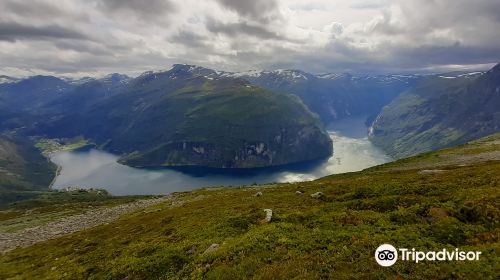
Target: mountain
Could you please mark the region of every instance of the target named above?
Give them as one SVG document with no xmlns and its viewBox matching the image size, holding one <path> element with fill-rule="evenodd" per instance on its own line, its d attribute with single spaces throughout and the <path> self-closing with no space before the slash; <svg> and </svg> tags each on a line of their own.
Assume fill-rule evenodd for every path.
<svg viewBox="0 0 500 280">
<path fill-rule="evenodd" d="M 20 130 L 31 136 L 64 137 L 86 136 L 104 149 L 122 155 L 121 162 L 132 166 L 163 166 L 196 165 L 233 168 L 278 165 L 319 158 L 332 153 L 322 126 L 312 113 L 316 113 L 324 123 L 351 116 L 369 116 L 367 123 L 371 123 L 379 114 L 370 139 L 394 156 L 403 156 L 473 139 L 496 129 L 485 129 L 479 133 L 469 133 L 471 129 L 465 129 L 462 136 L 456 134 L 437 137 L 412 132 L 405 125 L 419 126 L 421 119 L 408 113 L 406 123 L 398 116 L 412 111 L 415 96 L 429 101 L 421 104 L 419 111 L 429 110 L 428 115 L 421 117 L 438 119 L 451 108 L 439 107 L 432 104 L 453 104 L 455 96 L 443 101 L 430 92 L 442 92 L 441 88 L 466 86 L 488 74 L 480 72 L 455 72 L 432 75 L 352 75 L 344 73 L 334 73 L 315 75 L 298 70 L 251 71 L 238 73 L 218 71 L 193 65 L 177 64 L 167 71 L 147 72 L 136 78 L 114 73 L 101 78 L 64 79 L 48 76 L 36 76 L 10 83 L 0 84 L 0 130 Z M 466 104 L 476 104 L 467 100 L 471 97 L 463 97 Z M 315 149 L 306 149 L 302 146 L 311 144 Z M 475 112 L 462 111 L 462 117 Z M 382 107 L 392 103 L 380 115 Z M 438 131 L 442 126 L 433 128 Z"/>
<path fill-rule="evenodd" d="M 243 72 L 228 72 L 215 70 L 193 65 L 177 65 L 173 68 L 183 66 L 187 72 L 194 76 L 202 76 L 210 79 L 227 78 L 233 78 L 244 79 L 252 84 L 274 92 L 296 95 L 306 104 L 311 111 L 319 115 L 323 122 L 326 123 L 347 117 L 359 115 L 366 116 L 378 114 L 382 107 L 391 101 L 402 92 L 410 88 L 425 77 L 424 75 L 380 75 L 376 76 L 364 75 L 339 74 L 335 73 L 315 75 L 299 70 L 283 69 L 268 71 L 260 71 L 254 70 Z"/>
<path fill-rule="evenodd" d="M 370 139 L 377 145 L 381 147 L 391 155 L 399 158 L 422 152 L 460 144 L 495 132 L 500 131 L 500 64 L 485 73 L 476 73 L 449 75 L 440 75 L 428 78 L 416 87 L 399 96 L 384 108 L 371 127 Z"/>
<path fill-rule="evenodd" d="M 59 78 L 51 76 L 43 76 L 39 75 L 23 79 L 10 83 L 0 84 L 0 130 L 5 130 L 16 129 L 34 124 L 40 119 L 40 116 L 44 116 L 47 109 L 45 105 L 53 101 L 62 96 L 73 87 L 65 81 Z"/>
<path fill-rule="evenodd" d="M 40 76 L 34 76 L 11 83 L 0 84 L 0 98 L 2 109 L 13 109 L 20 108 L 28 106 L 31 110 L 42 106 L 44 103 L 57 98 L 58 94 L 64 93 L 66 91 L 70 88 L 70 84 L 59 78 L 51 76 Z"/>
<path fill-rule="evenodd" d="M 273 71 L 253 71 L 238 73 L 223 73 L 222 76 L 238 77 L 249 81 L 253 84 L 273 91 L 297 95 L 311 110 L 319 115 L 325 124 L 326 123 L 347 117 L 359 115 L 366 116 L 377 114 L 383 106 L 387 104 L 402 92 L 414 86 L 423 77 L 418 75 L 391 75 L 369 76 L 356 76 L 348 74 L 328 74 L 314 75 L 298 70 L 275 70 Z"/>
<path fill-rule="evenodd" d="M 86 192 L 57 193 L 47 197 L 41 206 L 40 199 L 17 203 L 25 207 L 12 207 L 2 213 L 2 223 L 10 231 L 3 235 L 4 246 L 0 250 L 15 249 L 0 255 L 0 279 L 33 279 L 497 279 L 500 244 L 498 240 L 500 163 L 500 133 L 465 145 L 408 158 L 358 172 L 334 175 L 308 182 L 259 186 L 208 188 L 168 195 L 120 216 L 112 214 L 149 200 L 147 196 L 132 204 L 114 199 L 106 203 L 96 203 L 96 196 L 89 198 Z M 400 248 L 414 248 L 418 251 L 446 250 L 452 254 L 456 250 L 482 252 L 479 261 L 398 261 L 390 268 L 380 267 L 374 259 L 375 249 L 386 242 Z M 264 220 L 270 209 L 272 213 L 270 220 Z M 70 196 L 72 201 L 60 197 L 64 194 Z"/>
<path fill-rule="evenodd" d="M 55 176 L 56 170 L 56 166 L 43 156 L 39 150 L 34 147 L 32 141 L 11 136 L 0 135 L 0 193 L 2 193 L 2 198 L 0 202 L 6 197 L 5 191 L 15 191 L 38 190 L 47 189 L 49 185 Z"/>
<path fill-rule="evenodd" d="M 162 72 L 148 72 L 134 79 L 122 79 L 110 84 L 102 80 L 93 80 L 78 86 L 47 102 L 37 110 L 46 114 L 37 116 L 38 122 L 25 124 L 28 135 L 42 135 L 53 138 L 83 136 L 92 140 L 103 149 L 122 155 L 120 162 L 136 167 L 165 166 L 183 166 L 190 165 L 223 168 L 248 168 L 281 165 L 317 159 L 329 156 L 332 152 L 332 144 L 319 119 L 295 96 L 270 92 L 255 86 L 242 79 L 223 77 L 213 78 L 199 75 L 197 68 L 187 65 L 175 65 L 171 70 Z"/>
</svg>

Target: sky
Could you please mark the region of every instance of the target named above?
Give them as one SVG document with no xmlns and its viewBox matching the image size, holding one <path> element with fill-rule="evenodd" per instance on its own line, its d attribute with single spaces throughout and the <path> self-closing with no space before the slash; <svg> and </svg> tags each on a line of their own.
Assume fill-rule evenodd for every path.
<svg viewBox="0 0 500 280">
<path fill-rule="evenodd" d="M 136 75 L 145 71 L 168 69 L 174 63 L 192 64 L 227 71 L 298 69 L 314 73 L 401 73 L 488 69 L 500 61 L 500 0 L 349 0 L 118 0 L 25 0 L 0 0 L 0 75 L 19 76 L 46 74 L 65 76 L 97 76 L 115 72 Z"/>
</svg>

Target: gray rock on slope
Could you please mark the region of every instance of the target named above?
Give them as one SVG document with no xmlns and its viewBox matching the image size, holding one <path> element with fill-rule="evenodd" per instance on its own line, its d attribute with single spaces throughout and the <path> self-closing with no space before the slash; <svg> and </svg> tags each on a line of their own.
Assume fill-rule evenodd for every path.
<svg viewBox="0 0 500 280">
<path fill-rule="evenodd" d="M 264 222 L 267 223 L 271 222 L 272 217 L 273 213 L 271 209 L 264 209 L 264 212 L 266 212 L 266 217 L 264 218 Z"/>
<path fill-rule="evenodd" d="M 324 196 L 325 195 L 321 192 L 317 192 L 310 195 L 312 198 L 320 198 Z"/>
</svg>

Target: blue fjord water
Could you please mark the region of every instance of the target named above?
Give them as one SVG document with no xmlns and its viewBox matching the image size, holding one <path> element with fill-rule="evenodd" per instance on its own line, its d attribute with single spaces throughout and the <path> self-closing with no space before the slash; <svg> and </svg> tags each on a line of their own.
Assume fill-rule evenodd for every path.
<svg viewBox="0 0 500 280">
<path fill-rule="evenodd" d="M 332 174 L 336 174 L 357 171 L 390 161 L 392 159 L 367 140 L 367 130 L 364 124 L 364 117 L 346 119 L 330 124 L 327 128 L 333 141 L 334 153 L 329 159 L 277 168 L 266 168 L 251 170 L 222 170 L 206 168 L 174 169 L 141 169 L 125 166 L 117 163 L 118 156 L 100 150 L 92 149 L 81 151 L 63 151 L 55 153 L 51 156 L 51 160 L 62 168 L 52 187 L 58 189 L 70 186 L 76 186 L 84 188 L 103 188 L 115 195 L 150 194 L 166 194 L 179 191 L 186 191 L 198 188 L 212 186 L 235 186 L 276 182 L 293 182 L 311 180 Z"/>
</svg>

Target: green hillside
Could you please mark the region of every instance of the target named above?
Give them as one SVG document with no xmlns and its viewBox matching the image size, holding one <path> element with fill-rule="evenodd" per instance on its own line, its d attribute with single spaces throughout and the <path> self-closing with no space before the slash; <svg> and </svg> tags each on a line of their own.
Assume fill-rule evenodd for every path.
<svg viewBox="0 0 500 280">
<path fill-rule="evenodd" d="M 22 192 L 36 190 L 46 190 L 55 176 L 57 167 L 41 154 L 41 152 L 28 140 L 15 137 L 0 136 L 0 205 L 8 201 L 14 200 L 18 198 L 23 197 Z"/>
<path fill-rule="evenodd" d="M 500 258 L 500 210 L 500 133 L 468 144 L 449 149 L 424 154 L 358 172 L 331 176 L 310 182 L 238 188 L 212 188 L 173 194 L 167 201 L 123 217 L 113 222 L 29 247 L 12 251 L 0 257 L 0 279 L 280 279 L 498 279 Z M 479 261 L 445 262 L 424 262 L 418 263 L 399 261 L 392 267 L 379 267 L 373 257 L 375 249 L 382 243 L 391 243 L 397 247 L 416 248 L 420 250 L 439 250 L 443 249 L 480 250 L 482 254 Z M 271 222 L 264 222 L 265 209 L 271 209 L 273 213 Z M 323 192 L 318 199 L 310 196 L 317 192 Z"/>
<path fill-rule="evenodd" d="M 371 141 L 395 158 L 402 158 L 419 153 L 457 145 L 500 131 L 500 75 L 500 64 L 486 73 L 476 78 L 465 76 L 450 78 L 431 77 L 415 88 L 404 93 L 398 97 L 383 109 L 373 124 L 370 136 Z"/>
<path fill-rule="evenodd" d="M 320 158 L 332 154 L 331 142 L 320 123 L 297 98 L 277 94 L 244 84 L 234 84 L 231 80 L 229 85 L 221 85 L 217 82 L 206 81 L 201 85 L 182 89 L 168 96 L 140 115 L 137 124 L 154 123 L 153 118 L 169 119 L 171 130 L 159 129 L 164 141 L 150 144 L 142 150 L 125 157 L 120 161 L 133 166 L 188 165 L 198 165 L 216 167 L 232 167 L 240 168 L 278 165 Z M 143 138 L 141 127 L 135 127 L 132 135 L 126 134 L 123 139 L 128 139 L 132 137 Z M 120 146 L 121 139 L 111 144 Z M 158 134 L 152 130 L 145 135 Z M 169 108 L 168 113 L 160 111 Z"/>
<path fill-rule="evenodd" d="M 318 117 L 309 111 L 297 97 L 283 94 L 276 94 L 254 86 L 243 80 L 231 78 L 222 78 L 212 79 L 193 75 L 187 66 L 180 65 L 169 71 L 158 73 L 147 73 L 131 81 L 126 90 L 90 106 L 83 106 L 71 114 L 61 114 L 39 124 L 34 134 L 39 135 L 47 134 L 51 137 L 72 137 L 82 135 L 98 144 L 100 148 L 122 155 L 121 163 L 138 167 L 179 166 L 204 166 L 222 168 L 250 168 L 280 165 L 322 158 L 332 154 L 332 143 Z"/>
</svg>

